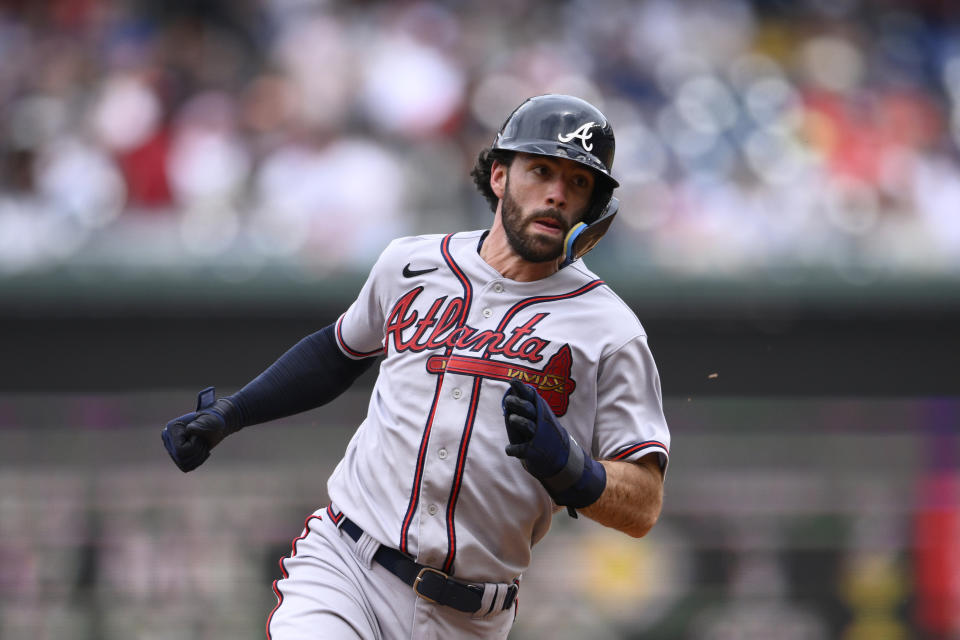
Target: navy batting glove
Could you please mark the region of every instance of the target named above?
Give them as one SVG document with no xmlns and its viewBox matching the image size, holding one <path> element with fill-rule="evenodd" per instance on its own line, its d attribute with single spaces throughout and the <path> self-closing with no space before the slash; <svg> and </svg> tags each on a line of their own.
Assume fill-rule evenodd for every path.
<svg viewBox="0 0 960 640">
<path fill-rule="evenodd" d="M 201 465 L 210 456 L 210 450 L 218 444 L 228 435 L 240 429 L 238 411 L 228 399 L 222 398 L 215 401 L 215 387 L 209 387 L 198 394 L 197 410 L 179 417 L 167 423 L 161 434 L 163 443 L 172 460 L 184 472 L 189 472 Z"/>
<path fill-rule="evenodd" d="M 568 506 L 568 511 L 575 517 L 574 509 L 588 506 L 599 498 L 606 486 L 606 472 L 602 464 L 596 460 L 576 442 L 559 422 L 547 403 L 533 387 L 513 379 L 502 401 L 506 429 L 510 443 L 505 448 L 506 454 L 520 459 L 525 470 L 540 481 L 557 505 Z"/>
</svg>

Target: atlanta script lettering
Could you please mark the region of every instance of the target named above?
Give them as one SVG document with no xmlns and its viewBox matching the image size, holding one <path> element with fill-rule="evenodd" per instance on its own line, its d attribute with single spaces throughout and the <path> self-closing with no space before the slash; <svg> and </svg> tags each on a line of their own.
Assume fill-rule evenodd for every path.
<svg viewBox="0 0 960 640">
<path fill-rule="evenodd" d="M 499 330 L 478 330 L 462 322 L 464 311 L 464 302 L 462 298 L 449 299 L 445 296 L 435 299 L 422 317 L 413 306 L 424 287 L 416 287 L 399 299 L 388 317 L 386 328 L 386 344 L 398 352 L 431 350 L 449 348 L 472 351 L 535 363 L 543 360 L 542 352 L 550 343 L 534 336 L 534 328 L 549 314 L 541 313 L 533 315 L 522 324 L 506 332 Z M 404 339 L 404 332 L 408 332 L 408 337 Z"/>
</svg>

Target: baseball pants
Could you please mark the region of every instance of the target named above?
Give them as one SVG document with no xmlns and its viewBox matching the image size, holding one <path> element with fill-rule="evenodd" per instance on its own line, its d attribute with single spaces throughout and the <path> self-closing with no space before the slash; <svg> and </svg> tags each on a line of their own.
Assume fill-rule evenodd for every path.
<svg viewBox="0 0 960 640">
<path fill-rule="evenodd" d="M 322 638 L 341 640 L 446 640 L 452 638 L 506 638 L 514 620 L 516 606 L 481 618 L 421 599 L 408 585 L 371 558 L 379 545 L 365 534 L 356 542 L 338 528 L 325 509 L 320 509 L 308 518 L 301 536 L 294 540 L 291 555 L 280 561 L 283 577 L 273 584 L 278 603 L 267 620 L 267 637 L 271 640 L 314 640 Z"/>
</svg>

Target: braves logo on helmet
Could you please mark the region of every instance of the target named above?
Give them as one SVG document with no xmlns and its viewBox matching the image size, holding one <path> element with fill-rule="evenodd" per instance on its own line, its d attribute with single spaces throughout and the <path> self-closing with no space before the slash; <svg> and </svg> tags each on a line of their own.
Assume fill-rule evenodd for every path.
<svg viewBox="0 0 960 640">
<path fill-rule="evenodd" d="M 620 185 L 610 174 L 614 157 L 615 141 L 612 128 L 604 115 L 595 107 L 582 99 L 570 95 L 548 94 L 530 98 L 514 110 L 501 127 L 493 144 L 493 149 L 568 158 L 584 165 L 597 172 L 598 176 L 611 190 Z"/>
<path fill-rule="evenodd" d="M 596 123 L 591 121 L 584 124 L 579 127 L 574 131 L 569 133 L 561 133 L 557 135 L 559 142 L 570 142 L 575 139 L 579 139 L 583 147 L 586 151 L 590 151 L 593 149 L 593 145 L 589 141 L 593 134 L 590 130 Z"/>
</svg>

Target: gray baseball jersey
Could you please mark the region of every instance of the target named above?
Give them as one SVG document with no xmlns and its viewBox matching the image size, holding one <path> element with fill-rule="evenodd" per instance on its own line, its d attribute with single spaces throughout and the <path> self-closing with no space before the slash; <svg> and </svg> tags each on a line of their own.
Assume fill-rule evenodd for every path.
<svg viewBox="0 0 960 640">
<path fill-rule="evenodd" d="M 464 579 L 504 583 L 517 579 L 529 564 L 532 546 L 546 534 L 556 507 L 541 484 L 503 451 L 508 442 L 500 402 L 511 378 L 518 378 L 535 386 L 573 437 L 599 459 L 634 460 L 655 452 L 665 468 L 671 439 L 663 414 L 658 373 L 641 324 L 625 303 L 579 260 L 538 282 L 518 282 L 501 277 L 477 252 L 484 231 L 402 238 L 391 243 L 378 259 L 358 297 L 337 322 L 337 343 L 351 359 L 384 354 L 366 417 L 347 446 L 346 454 L 328 481 L 328 494 L 336 506 L 375 540 L 414 556 L 417 561 Z"/>
</svg>

